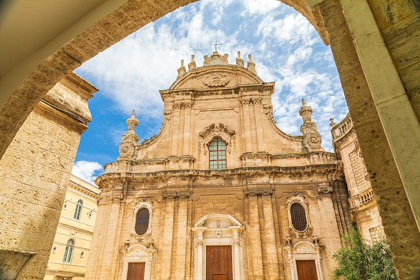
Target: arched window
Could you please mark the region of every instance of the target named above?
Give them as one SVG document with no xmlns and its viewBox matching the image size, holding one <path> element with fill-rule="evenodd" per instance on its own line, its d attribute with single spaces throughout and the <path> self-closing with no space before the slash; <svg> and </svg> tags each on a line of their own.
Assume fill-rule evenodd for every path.
<svg viewBox="0 0 420 280">
<path fill-rule="evenodd" d="M 226 167 L 226 150 L 227 146 L 225 142 L 220 138 L 215 138 L 209 145 L 209 155 L 210 169 L 225 169 Z"/>
<path fill-rule="evenodd" d="M 304 207 L 299 203 L 293 203 L 291 206 L 290 211 L 292 223 L 293 226 L 296 231 L 305 231 L 307 228 L 308 223 L 307 222 L 306 213 Z"/>
<path fill-rule="evenodd" d="M 136 217 L 135 230 L 136 234 L 139 235 L 144 235 L 147 231 L 149 227 L 149 219 L 150 221 L 149 209 L 145 208 L 141 208 L 137 213 Z"/>
<path fill-rule="evenodd" d="M 73 239 L 69 239 L 66 246 L 63 259 L 63 262 L 68 263 L 72 262 L 71 261 L 71 259 L 73 252 L 74 244 L 75 244 Z"/>
<path fill-rule="evenodd" d="M 76 207 L 74 214 L 74 219 L 75 219 L 79 220 L 80 218 L 82 208 L 83 204 L 83 200 L 81 199 L 80 198 L 77 202 Z"/>
</svg>

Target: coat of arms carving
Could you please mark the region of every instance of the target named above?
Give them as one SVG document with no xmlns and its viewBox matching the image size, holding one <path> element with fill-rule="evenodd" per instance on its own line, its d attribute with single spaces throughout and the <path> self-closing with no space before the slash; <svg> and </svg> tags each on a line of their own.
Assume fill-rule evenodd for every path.
<svg viewBox="0 0 420 280">
<path fill-rule="evenodd" d="M 210 87 L 222 87 L 226 86 L 229 82 L 230 81 L 230 77 L 227 74 L 223 73 L 213 73 L 204 77 L 203 82 L 206 85 Z"/>
</svg>

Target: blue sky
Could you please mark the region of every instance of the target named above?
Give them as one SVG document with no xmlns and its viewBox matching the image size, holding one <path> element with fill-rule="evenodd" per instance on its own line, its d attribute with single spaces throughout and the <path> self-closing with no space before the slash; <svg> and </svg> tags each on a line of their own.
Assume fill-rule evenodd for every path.
<svg viewBox="0 0 420 280">
<path fill-rule="evenodd" d="M 125 121 L 134 108 L 140 121 L 136 131 L 140 139 L 146 139 L 158 133 L 162 122 L 162 102 L 158 90 L 169 88 L 176 78 L 181 58 L 188 64 L 191 54 L 195 55 L 198 67 L 203 65 L 203 56 L 212 54 L 215 41 L 224 44 L 218 48 L 221 54 L 227 53 L 231 64 L 235 64 L 236 52 L 240 50 L 245 61 L 247 54 L 251 54 L 259 76 L 266 82 L 275 82 L 275 92 L 273 96 L 274 116 L 280 129 L 292 135 L 300 135 L 301 118 L 298 113 L 303 97 L 314 110 L 313 117 L 323 138 L 323 147 L 328 151 L 332 151 L 329 120 L 332 116 L 338 122 L 347 114 L 347 107 L 330 48 L 324 44 L 312 25 L 300 14 L 290 7 L 275 0 L 204 0 L 181 8 L 144 27 L 85 63 L 74 71 L 100 89 L 88 103 L 93 117 L 88 129 L 82 136 L 73 171 L 74 174 L 90 182 L 103 171 L 103 165 L 116 160 L 118 156 L 118 146 L 126 127 Z"/>
</svg>

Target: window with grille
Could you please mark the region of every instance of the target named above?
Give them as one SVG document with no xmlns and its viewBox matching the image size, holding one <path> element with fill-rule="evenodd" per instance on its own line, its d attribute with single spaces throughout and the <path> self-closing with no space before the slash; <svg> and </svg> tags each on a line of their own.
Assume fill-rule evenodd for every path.
<svg viewBox="0 0 420 280">
<path fill-rule="evenodd" d="M 226 150 L 227 146 L 225 142 L 220 138 L 216 138 L 210 143 L 209 148 L 209 155 L 210 169 L 225 169 L 226 167 Z"/>
<path fill-rule="evenodd" d="M 146 233 L 148 229 L 149 225 L 149 210 L 146 208 L 142 208 L 137 212 L 136 219 L 135 230 L 138 235 L 142 235 Z"/>
<path fill-rule="evenodd" d="M 67 242 L 64 254 L 63 261 L 63 262 L 68 263 L 72 262 L 71 261 L 71 259 L 73 252 L 74 244 L 74 240 L 70 239 Z"/>
<path fill-rule="evenodd" d="M 74 214 L 74 219 L 79 220 L 80 218 L 82 208 L 83 204 L 83 200 L 79 199 L 77 202 L 76 207 Z"/>
<path fill-rule="evenodd" d="M 292 223 L 294 228 L 298 231 L 302 231 L 306 230 L 307 226 L 307 222 L 306 213 L 304 207 L 299 203 L 295 203 L 291 205 L 290 211 Z"/>
</svg>

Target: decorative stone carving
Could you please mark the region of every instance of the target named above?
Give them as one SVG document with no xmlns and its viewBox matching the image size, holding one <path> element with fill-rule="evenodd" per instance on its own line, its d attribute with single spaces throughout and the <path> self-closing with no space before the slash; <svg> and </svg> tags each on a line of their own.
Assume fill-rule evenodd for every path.
<svg viewBox="0 0 420 280">
<path fill-rule="evenodd" d="M 223 234 L 222 230 L 219 229 L 215 231 L 215 235 L 217 238 L 221 238 Z"/>
<path fill-rule="evenodd" d="M 319 247 L 319 237 L 318 239 L 317 235 L 313 235 L 312 241 L 315 246 L 315 247 Z"/>
<path fill-rule="evenodd" d="M 193 55 L 191 55 L 191 61 L 188 65 L 188 69 L 191 70 L 195 69 L 196 67 L 196 63 L 194 59 L 195 56 Z"/>
<path fill-rule="evenodd" d="M 237 51 L 238 57 L 236 59 L 236 64 L 239 66 L 244 67 L 244 61 L 241 57 L 241 54 L 239 50 L 238 53 Z"/>
<path fill-rule="evenodd" d="M 135 148 L 136 145 L 139 140 L 139 138 L 135 133 L 134 131 L 136 127 L 139 123 L 138 119 L 135 116 L 135 110 L 133 110 L 131 117 L 127 119 L 128 131 L 124 133 L 121 144 L 120 143 L 119 150 L 120 155 L 119 159 L 129 159 L 133 157 L 134 156 Z"/>
<path fill-rule="evenodd" d="M 204 66 L 215 65 L 227 65 L 228 63 L 228 54 L 224 54 L 222 57 L 216 50 L 210 57 L 206 55 L 204 57 Z"/>
<path fill-rule="evenodd" d="M 181 60 L 181 65 L 177 70 L 178 74 L 178 78 L 183 75 L 186 74 L 186 69 L 184 65 L 184 60 Z"/>
<path fill-rule="evenodd" d="M 186 191 L 182 192 L 165 192 L 163 195 L 165 199 L 174 199 L 179 198 L 183 199 L 188 198 L 191 194 L 190 192 Z"/>
<path fill-rule="evenodd" d="M 333 188 L 327 184 L 320 184 L 317 188 L 318 194 L 328 194 L 333 192 Z"/>
<path fill-rule="evenodd" d="M 316 123 L 312 121 L 311 115 L 313 111 L 311 107 L 306 105 L 305 99 L 302 99 L 302 106 L 299 112 L 301 116 L 304 123 L 301 127 L 301 132 L 304 138 L 303 142 L 305 146 L 309 152 L 318 151 L 325 151 L 321 146 L 322 140 L 320 133 L 318 131 Z"/>
<path fill-rule="evenodd" d="M 214 123 L 209 126 L 205 128 L 205 130 L 199 133 L 200 139 L 200 147 L 202 143 L 204 154 L 207 154 L 208 146 L 213 139 L 217 137 L 219 137 L 223 139 L 227 145 L 227 150 L 229 154 L 231 151 L 231 142 L 232 142 L 235 131 L 229 129 L 228 127 L 221 123 L 217 124 Z"/>
<path fill-rule="evenodd" d="M 251 196 L 256 196 L 260 195 L 265 196 L 271 196 L 273 194 L 274 190 L 273 188 L 263 188 L 259 189 L 247 189 L 245 192 L 246 195 Z"/>
<path fill-rule="evenodd" d="M 222 87 L 226 86 L 229 82 L 230 80 L 230 76 L 225 73 L 211 73 L 213 74 L 206 75 L 203 80 L 203 83 L 208 86 L 211 87 Z"/>
<path fill-rule="evenodd" d="M 287 235 L 285 240 L 286 244 L 286 246 L 292 246 L 292 240 L 290 236 L 291 235 Z"/>
<path fill-rule="evenodd" d="M 255 69 L 255 64 L 252 60 L 252 58 L 251 54 L 248 54 L 248 56 L 247 69 L 255 74 L 257 74 L 256 67 Z"/>
</svg>

